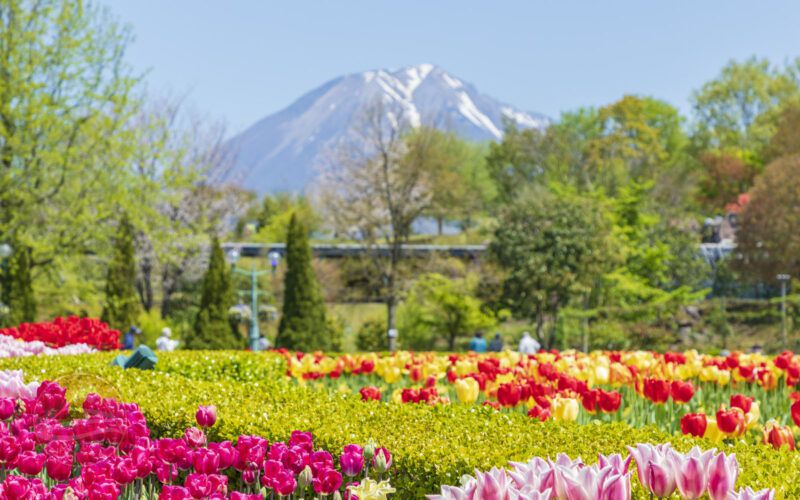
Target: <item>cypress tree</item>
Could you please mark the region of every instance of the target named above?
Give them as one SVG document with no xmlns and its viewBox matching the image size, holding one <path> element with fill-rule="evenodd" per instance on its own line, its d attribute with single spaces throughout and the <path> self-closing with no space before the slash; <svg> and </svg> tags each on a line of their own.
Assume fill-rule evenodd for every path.
<svg viewBox="0 0 800 500">
<path fill-rule="evenodd" d="M 119 223 L 115 239 L 112 259 L 108 266 L 105 290 L 105 305 L 101 316 L 103 321 L 107 323 L 113 328 L 124 330 L 135 324 L 140 310 L 140 303 L 135 286 L 136 270 L 134 239 L 134 229 L 127 216 L 123 216 Z"/>
<path fill-rule="evenodd" d="M 216 236 L 212 238 L 210 257 L 208 267 L 203 279 L 200 304 L 200 308 L 196 317 L 193 332 L 186 340 L 186 347 L 190 349 L 237 349 L 243 347 L 243 339 L 233 328 L 229 322 L 229 310 L 234 301 L 231 273 L 225 261 L 224 254 Z"/>
<path fill-rule="evenodd" d="M 13 254 L 9 257 L 3 270 L 2 289 L 2 297 L 4 303 L 9 310 L 4 322 L 7 326 L 16 326 L 24 322 L 31 322 L 35 320 L 36 312 L 36 303 L 32 285 L 32 281 L 30 269 L 31 265 L 31 249 L 24 245 L 16 244 L 13 250 Z"/>
<path fill-rule="evenodd" d="M 276 346 L 305 351 L 326 350 L 331 348 L 331 336 L 326 319 L 325 306 L 317 279 L 311 264 L 312 255 L 304 225 L 293 213 L 290 222 L 287 235 L 286 257 L 287 269 L 284 279 L 284 290 L 283 309 L 276 341 Z"/>
</svg>

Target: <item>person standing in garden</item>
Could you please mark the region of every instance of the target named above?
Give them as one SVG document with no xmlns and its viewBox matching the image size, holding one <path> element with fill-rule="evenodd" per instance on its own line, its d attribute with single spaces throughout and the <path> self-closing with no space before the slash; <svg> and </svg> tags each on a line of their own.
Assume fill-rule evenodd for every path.
<svg viewBox="0 0 800 500">
<path fill-rule="evenodd" d="M 124 334 L 123 341 L 123 348 L 126 350 L 130 350 L 134 348 L 135 336 L 141 334 L 141 330 L 135 325 L 130 327 L 130 329 Z"/>
<path fill-rule="evenodd" d="M 494 352 L 498 352 L 502 351 L 504 346 L 503 341 L 499 332 L 497 332 L 494 337 L 489 344 L 489 351 Z"/>
<path fill-rule="evenodd" d="M 485 353 L 487 349 L 487 344 L 483 336 L 482 332 L 476 332 L 474 336 L 470 341 L 469 346 L 469 350 L 479 353 Z"/>
<path fill-rule="evenodd" d="M 519 352 L 522 354 L 535 354 L 539 350 L 541 346 L 538 341 L 532 337 L 528 331 L 525 331 L 519 345 Z"/>
</svg>

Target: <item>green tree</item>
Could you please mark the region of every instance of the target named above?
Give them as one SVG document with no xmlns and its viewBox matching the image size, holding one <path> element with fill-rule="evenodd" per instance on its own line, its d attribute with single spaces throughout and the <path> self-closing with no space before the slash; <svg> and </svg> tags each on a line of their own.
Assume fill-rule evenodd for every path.
<svg viewBox="0 0 800 500">
<path fill-rule="evenodd" d="M 653 186 L 657 187 L 669 178 L 683 178 L 685 165 L 685 148 L 688 142 L 682 128 L 682 119 L 674 107 L 657 99 L 627 95 L 615 102 L 598 110 L 597 118 L 601 133 L 586 143 L 586 157 L 588 169 L 588 185 L 603 188 L 608 194 L 613 194 L 630 182 L 646 183 L 654 180 Z"/>
<path fill-rule="evenodd" d="M 140 311 L 140 303 L 135 286 L 136 274 L 136 267 L 134 241 L 134 230 L 128 218 L 124 216 L 120 221 L 118 225 L 113 254 L 107 270 L 105 292 L 105 303 L 101 318 L 112 327 L 118 329 L 125 329 L 134 324 Z"/>
<path fill-rule="evenodd" d="M 761 156 L 775 129 L 775 119 L 782 103 L 798 94 L 798 84 L 788 71 L 782 71 L 770 65 L 769 61 L 753 57 L 743 62 L 731 61 L 721 71 L 718 77 L 704 84 L 692 97 L 695 119 L 695 129 L 693 135 L 694 147 L 698 150 L 739 151 L 748 163 L 762 166 Z"/>
<path fill-rule="evenodd" d="M 561 308 L 586 295 L 607 270 L 610 256 L 610 227 L 596 201 L 564 191 L 556 193 L 540 189 L 521 197 L 504 211 L 489 249 L 491 255 L 506 272 L 503 284 L 503 300 L 512 314 L 536 323 L 537 335 L 545 346 L 555 346 L 555 328 L 551 328 L 549 335 L 545 336 L 545 324 L 556 325 Z"/>
<path fill-rule="evenodd" d="M 454 280 L 437 273 L 429 273 L 420 277 L 411 288 L 399 311 L 400 322 L 404 333 L 401 343 L 410 348 L 432 348 L 437 338 L 445 338 L 449 351 L 455 350 L 456 340 L 460 337 L 468 336 L 479 330 L 489 328 L 495 324 L 495 318 L 483 310 L 481 302 L 470 292 L 475 287 L 465 279 Z"/>
<path fill-rule="evenodd" d="M 33 287 L 30 265 L 30 248 L 21 244 L 16 244 L 12 254 L 3 269 L 2 280 L 2 301 L 8 309 L 8 313 L 4 318 L 5 326 L 16 326 L 24 322 L 33 322 L 36 317 L 36 302 Z"/>
<path fill-rule="evenodd" d="M 0 241 L 12 235 L 31 243 L 31 266 L 56 266 L 74 252 L 97 251 L 114 237 L 109 222 L 123 208 L 135 207 L 138 200 L 128 194 L 133 173 L 131 163 L 134 129 L 130 122 L 139 110 L 139 100 L 133 96 L 137 81 L 122 59 L 129 36 L 102 7 L 73 0 L 5 0 L 0 3 L 0 149 Z"/>
<path fill-rule="evenodd" d="M 740 224 L 737 236 L 737 252 L 741 253 L 743 258 L 735 261 L 737 271 L 751 282 L 775 283 L 777 273 L 786 273 L 793 277 L 800 276 L 800 191 L 800 156 L 791 156 L 779 159 L 769 164 L 757 179 L 749 194 L 749 201 L 740 215 Z"/>
<path fill-rule="evenodd" d="M 229 321 L 229 311 L 234 301 L 231 274 L 225 259 L 223 251 L 216 236 L 213 236 L 211 243 L 208 267 L 202 282 L 201 298 L 198 313 L 195 320 L 193 331 L 186 340 L 186 347 L 190 349 L 236 349 L 243 347 L 243 340 L 241 336 L 231 325 Z"/>
<path fill-rule="evenodd" d="M 287 269 L 284 279 L 284 291 L 283 308 L 276 341 L 276 346 L 305 351 L 326 350 L 331 348 L 331 337 L 326 319 L 325 304 L 311 263 L 312 255 L 305 226 L 295 214 L 291 218 L 287 235 L 286 258 Z"/>
</svg>

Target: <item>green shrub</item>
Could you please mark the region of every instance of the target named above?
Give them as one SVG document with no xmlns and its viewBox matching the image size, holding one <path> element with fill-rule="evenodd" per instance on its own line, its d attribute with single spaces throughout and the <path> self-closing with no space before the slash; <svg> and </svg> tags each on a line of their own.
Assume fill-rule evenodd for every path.
<svg viewBox="0 0 800 500">
<path fill-rule="evenodd" d="M 376 351 L 377 352 L 384 351 L 388 349 L 386 320 L 382 319 L 373 319 L 365 322 L 358 331 L 356 339 L 356 346 L 359 351 L 370 352 Z"/>
<path fill-rule="evenodd" d="M 286 379 L 284 359 L 272 353 L 247 353 L 224 351 L 200 351 L 192 352 L 161 353 L 155 371 L 123 370 L 108 366 L 112 353 L 72 356 L 31 357 L 0 360 L 0 369 L 22 369 L 32 378 L 60 380 L 67 388 L 70 398 L 94 386 L 140 405 L 155 436 L 180 436 L 186 426 L 192 424 L 197 404 L 215 404 L 219 411 L 219 421 L 210 432 L 211 439 L 232 439 L 241 434 L 257 433 L 271 440 L 286 440 L 293 429 L 311 430 L 318 444 L 329 449 L 373 438 L 392 451 L 394 459 L 392 482 L 398 489 L 397 498 L 421 498 L 424 494 L 436 492 L 441 484 L 455 484 L 462 474 L 536 456 L 553 457 L 561 451 L 594 463 L 597 453 L 626 453 L 625 446 L 641 442 L 671 442 L 678 450 L 686 450 L 695 444 L 710 448 L 713 444 L 681 436 L 671 436 L 653 428 L 633 428 L 621 423 L 592 423 L 585 425 L 533 421 L 520 411 L 496 412 L 487 408 L 455 404 L 438 406 L 361 402 L 358 397 L 298 386 Z M 742 468 L 738 485 L 758 488 L 775 487 L 779 498 L 800 498 L 800 455 L 759 445 L 739 443 L 732 445 L 715 445 L 736 454 Z M 646 498 L 639 487 L 633 497 Z"/>
</svg>

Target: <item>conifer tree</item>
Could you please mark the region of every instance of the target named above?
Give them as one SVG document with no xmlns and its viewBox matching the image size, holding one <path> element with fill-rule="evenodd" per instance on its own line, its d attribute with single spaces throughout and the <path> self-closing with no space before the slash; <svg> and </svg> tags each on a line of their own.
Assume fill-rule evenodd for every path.
<svg viewBox="0 0 800 500">
<path fill-rule="evenodd" d="M 2 322 L 8 326 L 16 326 L 24 322 L 31 322 L 35 320 L 36 312 L 36 303 L 32 285 L 32 279 L 30 270 L 31 264 L 31 249 L 26 246 L 17 244 L 3 269 L 2 276 L 2 301 L 8 309 L 8 313 Z"/>
<path fill-rule="evenodd" d="M 229 321 L 229 311 L 234 299 L 231 274 L 225 260 L 223 251 L 216 236 L 212 238 L 210 258 L 208 268 L 203 279 L 200 306 L 195 322 L 193 332 L 186 340 L 186 347 L 190 349 L 238 349 L 243 347 L 243 339 L 231 325 Z"/>
<path fill-rule="evenodd" d="M 113 328 L 124 330 L 135 324 L 140 310 L 140 302 L 135 287 L 136 269 L 133 226 L 126 215 L 119 222 L 115 239 L 112 259 L 108 266 L 105 290 L 105 303 L 101 319 Z"/>
<path fill-rule="evenodd" d="M 289 226 L 287 236 L 286 257 L 287 269 L 284 279 L 284 292 L 283 309 L 276 342 L 276 346 L 305 351 L 326 350 L 331 348 L 331 337 L 326 318 L 325 307 L 320 288 L 311 264 L 312 254 L 304 224 L 293 213 Z"/>
</svg>

